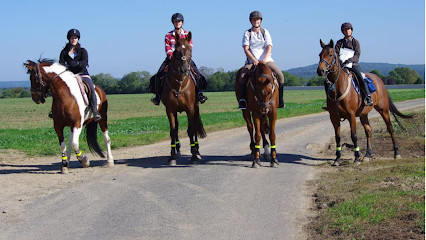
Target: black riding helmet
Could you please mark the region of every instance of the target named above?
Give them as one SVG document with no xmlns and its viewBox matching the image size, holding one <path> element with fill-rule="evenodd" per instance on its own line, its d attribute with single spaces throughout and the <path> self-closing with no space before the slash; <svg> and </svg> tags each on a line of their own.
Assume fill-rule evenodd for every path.
<svg viewBox="0 0 426 240">
<path fill-rule="evenodd" d="M 176 13 L 172 15 L 171 19 L 172 23 L 175 21 L 184 21 L 184 18 L 182 14 L 180 13 Z"/>
<path fill-rule="evenodd" d="M 252 21 L 250 20 L 254 18 L 258 18 L 262 20 L 263 20 L 263 16 L 262 16 L 261 12 L 257 11 L 254 11 L 250 13 L 249 20 Z"/>
<path fill-rule="evenodd" d="M 351 29 L 353 32 L 353 27 L 351 23 L 347 22 L 346 22 L 342 24 L 341 27 L 341 29 L 342 33 L 344 29 Z"/>
<path fill-rule="evenodd" d="M 67 35 L 67 39 L 69 40 L 71 36 L 77 36 L 79 40 L 80 38 L 80 32 L 76 29 L 72 29 L 68 31 Z"/>
</svg>

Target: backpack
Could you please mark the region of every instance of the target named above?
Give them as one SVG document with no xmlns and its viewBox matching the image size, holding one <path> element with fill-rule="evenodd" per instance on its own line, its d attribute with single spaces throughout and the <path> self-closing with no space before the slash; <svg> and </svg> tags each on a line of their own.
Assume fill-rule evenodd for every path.
<svg viewBox="0 0 426 240">
<path fill-rule="evenodd" d="M 265 40 L 265 28 L 264 30 L 261 26 L 260 30 L 262 34 L 263 40 Z M 252 28 L 248 29 L 249 32 L 251 33 L 252 32 Z M 249 40 L 250 42 L 251 39 L 251 35 L 250 33 Z"/>
</svg>

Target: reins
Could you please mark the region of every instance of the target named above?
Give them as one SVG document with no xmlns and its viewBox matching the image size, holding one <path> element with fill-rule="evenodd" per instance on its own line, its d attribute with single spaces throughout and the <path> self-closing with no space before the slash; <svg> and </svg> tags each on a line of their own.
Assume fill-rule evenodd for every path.
<svg viewBox="0 0 426 240">
<path fill-rule="evenodd" d="M 271 104 L 272 100 L 272 95 L 267 102 L 264 102 L 262 101 L 257 97 L 255 84 L 253 84 L 254 78 L 250 78 L 248 82 L 247 80 L 247 85 L 250 85 L 253 90 L 255 99 L 258 104 L 263 107 L 265 106 L 269 106 Z M 274 77 L 267 74 L 263 74 L 258 77 L 265 77 L 271 80 L 273 80 L 268 84 L 272 84 L 272 93 L 275 91 L 276 87 L 278 84 L 275 78 Z M 256 68 L 256 67 L 252 70 L 254 71 Z"/>
<path fill-rule="evenodd" d="M 338 70 L 338 74 L 334 82 L 331 82 L 328 78 L 328 77 L 326 79 L 326 81 L 329 86 L 329 88 L 327 90 L 327 97 L 331 99 L 336 102 L 338 102 L 342 100 L 346 97 L 349 92 L 350 88 L 350 80 L 348 76 L 347 80 L 348 78 L 348 83 L 347 87 L 345 91 L 340 97 L 336 99 L 337 95 L 337 89 L 335 88 L 335 84 L 336 84 L 340 77 L 341 72 L 343 71 L 340 65 L 340 61 L 337 66 Z M 335 60 L 337 59 L 336 53 L 335 52 L 333 60 L 331 64 L 326 61 L 326 60 L 322 58 L 321 57 L 320 62 L 326 63 L 325 64 L 327 68 L 327 76 L 329 73 L 333 73 L 336 71 L 331 71 L 331 67 L 337 63 L 339 61 Z M 330 93 L 329 95 L 330 90 L 333 91 L 334 91 L 334 98 L 330 97 Z"/>
</svg>

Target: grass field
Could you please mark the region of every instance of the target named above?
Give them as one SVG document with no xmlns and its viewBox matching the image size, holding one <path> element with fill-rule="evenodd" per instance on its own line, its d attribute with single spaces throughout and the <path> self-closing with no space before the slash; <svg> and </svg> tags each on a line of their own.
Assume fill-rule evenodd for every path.
<svg viewBox="0 0 426 240">
<path fill-rule="evenodd" d="M 29 97 L 22 99 L 0 99 L 0 149 L 14 149 L 25 152 L 29 155 L 53 155 L 58 154 L 58 141 L 53 128 L 53 121 L 47 117 L 51 104 L 52 99 L 48 98 L 45 104 L 36 105 Z M 110 137 L 112 141 L 112 149 L 116 148 L 147 144 L 169 138 L 169 127 L 164 106 L 155 106 L 150 102 L 151 94 L 108 95 L 109 108 L 108 115 Z M 241 126 L 245 124 L 240 111 L 237 107 L 235 92 L 221 92 L 219 93 L 207 93 L 209 100 L 201 106 L 201 115 L 207 133 Z M 278 111 L 279 118 L 283 118 L 321 112 L 321 107 L 325 102 L 325 95 L 323 90 L 297 90 L 293 91 L 286 91 L 284 96 L 287 107 Z M 425 91 L 421 89 L 405 89 L 397 90 L 391 89 L 389 92 L 394 102 L 425 97 Z M 179 117 L 181 134 L 186 135 L 186 115 L 182 113 Z M 79 143 L 84 152 L 88 149 L 85 141 L 82 136 Z M 102 147 L 102 137 L 99 138 Z M 67 135 L 69 130 L 64 130 Z"/>
<path fill-rule="evenodd" d="M 312 235 L 312 239 L 425 239 L 425 133 L 425 122 L 418 119 L 425 119 L 424 108 L 420 112 L 416 112 L 413 119 L 401 120 L 408 131 L 405 131 L 395 125 L 397 140 L 400 146 L 402 160 L 376 159 L 358 166 L 351 164 L 352 158 L 345 164 L 337 168 L 331 168 L 327 165 L 322 167 L 322 172 L 312 184 L 316 185 L 315 200 L 319 209 L 318 215 L 308 226 Z M 390 145 L 390 138 L 381 119 L 374 119 L 371 123 L 374 130 L 372 142 L 375 156 L 384 157 L 382 156 L 392 157 L 392 149 Z M 361 133 L 359 142 L 365 143 L 365 138 Z M 332 150 L 328 153 L 332 155 Z"/>
</svg>

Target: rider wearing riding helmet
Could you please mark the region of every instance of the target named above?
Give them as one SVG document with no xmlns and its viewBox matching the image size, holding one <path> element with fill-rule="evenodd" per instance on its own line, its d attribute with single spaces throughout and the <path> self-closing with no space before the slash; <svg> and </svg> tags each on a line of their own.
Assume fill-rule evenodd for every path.
<svg viewBox="0 0 426 240">
<path fill-rule="evenodd" d="M 250 13 L 249 19 L 252 26 L 249 30 L 245 31 L 242 42 L 242 45 L 247 58 L 239 82 L 239 89 L 238 93 L 239 103 L 239 109 L 247 109 L 246 92 L 247 74 L 254 64 L 255 66 L 259 63 L 263 63 L 271 68 L 278 78 L 279 88 L 279 109 L 285 106 L 283 98 L 283 92 L 284 78 L 283 74 L 271 57 L 272 45 L 273 47 L 271 35 L 268 30 L 261 27 L 261 23 L 263 19 L 262 14 L 258 11 L 254 11 Z"/>
<path fill-rule="evenodd" d="M 80 38 L 80 32 L 76 29 L 70 29 L 67 34 L 68 42 L 61 52 L 60 51 L 59 63 L 65 66 L 72 72 L 75 74 L 79 74 L 82 78 L 89 86 L 91 90 L 91 94 L 90 105 L 92 109 L 94 116 L 94 120 L 98 121 L 102 118 L 97 108 L 97 100 L 94 85 L 90 76 L 87 70 L 88 64 L 88 54 L 86 49 L 82 48 L 78 42 Z"/>
<path fill-rule="evenodd" d="M 155 76 L 155 96 L 151 100 L 155 105 L 159 105 L 160 101 L 161 85 L 161 80 L 162 76 L 166 73 L 164 72 L 165 68 L 169 63 L 172 57 L 173 57 L 173 53 L 175 49 L 175 32 L 179 33 L 181 39 L 186 38 L 189 32 L 185 30 L 182 27 L 184 20 L 184 16 L 180 13 L 176 13 L 172 15 L 171 20 L 174 26 L 174 30 L 168 32 L 165 36 L 165 46 L 166 58 L 163 62 L 156 75 Z M 201 74 L 191 58 L 190 66 L 195 72 L 196 89 L 197 93 L 198 99 L 200 103 L 204 103 L 208 98 L 204 96 L 202 90 L 204 90 L 206 85 L 205 78 Z M 193 45 L 192 38 L 190 42 L 191 48 Z"/>
<path fill-rule="evenodd" d="M 367 84 L 364 80 L 358 67 L 358 63 L 361 52 L 359 41 L 352 36 L 353 28 L 352 23 L 346 22 L 341 25 L 341 31 L 345 37 L 339 40 L 338 40 L 335 46 L 335 50 L 338 56 L 342 47 L 345 48 L 350 49 L 354 51 L 354 56 L 342 63 L 343 66 L 347 64 L 352 63 L 352 68 L 349 69 L 354 72 L 358 80 L 360 86 L 363 90 L 365 94 L 365 105 L 369 106 L 373 105 L 373 101 L 371 97 L 371 94 L 368 88 Z"/>
</svg>

